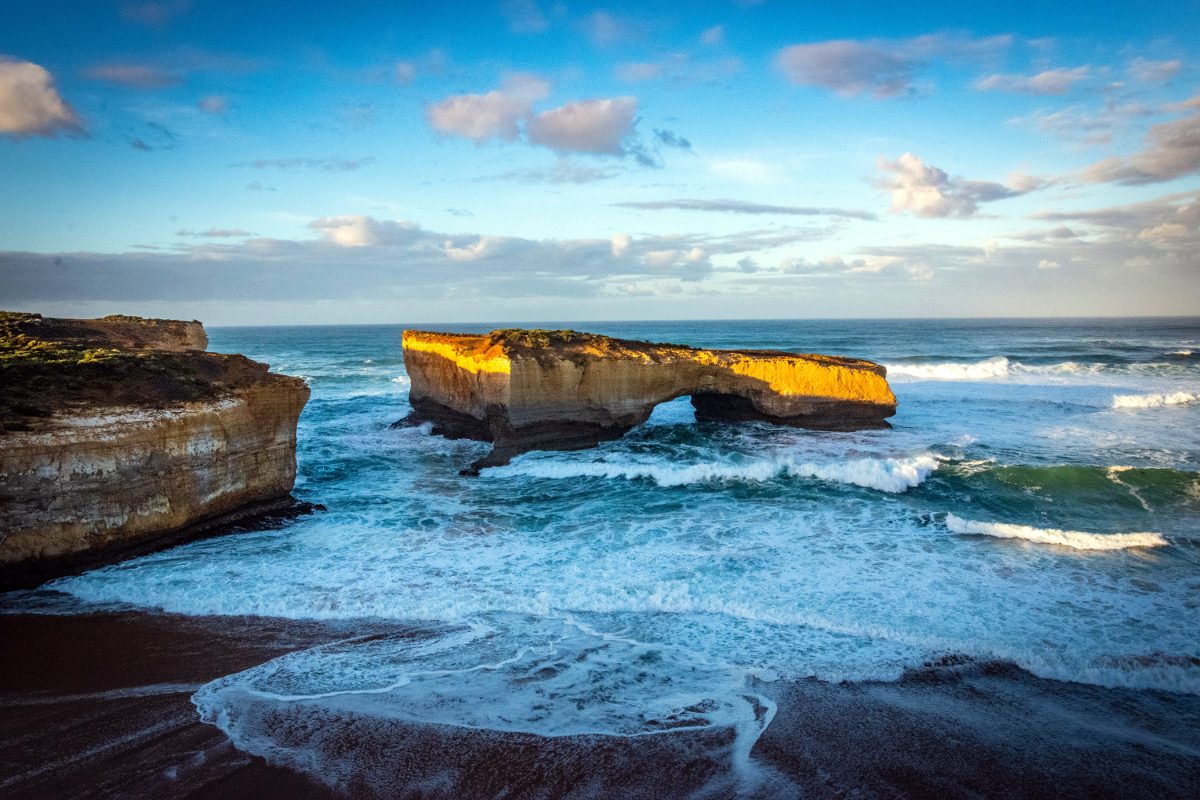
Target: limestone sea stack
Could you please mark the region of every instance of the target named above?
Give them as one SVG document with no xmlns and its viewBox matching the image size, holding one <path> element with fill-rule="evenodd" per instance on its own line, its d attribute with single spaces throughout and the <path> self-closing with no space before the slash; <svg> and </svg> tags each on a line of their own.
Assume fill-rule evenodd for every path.
<svg viewBox="0 0 1200 800">
<path fill-rule="evenodd" d="M 0 589 L 35 584 L 47 578 L 194 537 L 250 516 L 298 509 L 290 494 L 296 475 L 296 422 L 310 392 L 302 379 L 270 373 L 268 366 L 241 356 L 205 352 L 208 340 L 201 323 L 121 317 L 92 320 L 49 319 L 39 315 L 0 312 Z"/>
<path fill-rule="evenodd" d="M 403 337 L 404 362 L 410 378 L 412 414 L 399 424 L 432 423 L 434 434 L 493 442 L 493 451 L 463 472 L 474 475 L 482 467 L 506 464 L 515 455 L 534 449 L 568 450 L 585 448 L 619 437 L 648 418 L 657 404 L 690 394 L 698 419 L 738 421 L 756 420 L 822 430 L 848 430 L 885 427 L 897 404 L 886 380 L 886 368 L 868 361 L 842 357 L 759 350 L 716 350 L 618 339 L 573 331 L 505 329 L 482 335 L 405 331 Z"/>
</svg>

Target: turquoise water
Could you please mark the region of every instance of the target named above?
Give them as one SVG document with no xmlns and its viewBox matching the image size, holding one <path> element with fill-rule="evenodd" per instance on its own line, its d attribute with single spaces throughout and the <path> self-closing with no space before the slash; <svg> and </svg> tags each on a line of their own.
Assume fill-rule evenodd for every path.
<svg viewBox="0 0 1200 800">
<path fill-rule="evenodd" d="M 811 432 L 762 424 L 696 424 L 687 398 L 660 406 L 648 423 L 621 440 L 574 453 L 530 453 L 472 480 L 456 474 L 488 447 L 387 426 L 408 412 L 400 326 L 214 329 L 213 350 L 243 353 L 310 382 L 313 396 L 300 421 L 298 496 L 329 508 L 279 529 L 202 541 L 60 581 L 52 587 L 88 603 L 122 603 L 192 615 L 263 615 L 299 619 L 379 619 L 421 625 L 429 634 L 354 640 L 292 655 L 211 684 L 196 694 L 197 708 L 247 749 L 289 761 L 278 742 L 279 714 L 335 712 L 557 736 L 589 732 L 627 736 L 731 724 L 747 751 L 774 711 L 756 687 L 777 679 L 885 680 L 946 653 L 1010 661 L 1044 678 L 1107 686 L 1200 694 L 1200 320 L 1152 321 L 895 321 L 595 323 L 574 326 L 610 335 L 714 347 L 768 348 L 859 356 L 886 364 L 900 405 L 891 430 L 850 433 Z M 444 326 L 482 332 L 493 326 Z"/>
</svg>

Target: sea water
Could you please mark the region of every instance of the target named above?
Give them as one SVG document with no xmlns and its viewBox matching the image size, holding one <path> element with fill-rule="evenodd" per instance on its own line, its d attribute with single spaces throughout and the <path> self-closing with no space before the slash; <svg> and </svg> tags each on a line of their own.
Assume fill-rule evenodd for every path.
<svg viewBox="0 0 1200 800">
<path fill-rule="evenodd" d="M 473 479 L 457 475 L 489 445 L 439 438 L 424 428 L 389 428 L 409 411 L 400 326 L 212 329 L 211 349 L 248 355 L 308 381 L 313 395 L 300 420 L 296 496 L 329 508 L 276 529 L 200 541 L 56 582 L 49 587 L 88 604 L 119 603 L 189 615 L 260 615 L 294 619 L 383 620 L 406 624 L 397 635 L 355 638 L 287 656 L 207 685 L 193 698 L 202 717 L 226 730 L 242 748 L 321 774 L 337 768 L 306 720 L 345 716 L 557 737 L 583 733 L 626 737 L 730 727 L 738 765 L 775 711 L 762 687 L 780 679 L 895 680 L 906 670 L 947 655 L 1009 661 L 1043 678 L 1112 687 L 1200 694 L 1200 320 L 1057 321 L 830 321 L 589 323 L 570 326 L 615 336 L 723 348 L 766 348 L 856 356 L 885 364 L 900 406 L 887 431 L 818 432 L 761 424 L 698 423 L 686 397 L 663 405 L 626 437 L 583 452 L 531 452 Z M 480 333 L 494 326 L 422 326 Z"/>
</svg>

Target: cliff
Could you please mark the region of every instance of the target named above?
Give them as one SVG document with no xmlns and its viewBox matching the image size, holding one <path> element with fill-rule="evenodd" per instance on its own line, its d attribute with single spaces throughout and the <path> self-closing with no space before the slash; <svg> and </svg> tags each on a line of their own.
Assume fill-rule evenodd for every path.
<svg viewBox="0 0 1200 800">
<path fill-rule="evenodd" d="M 203 352 L 208 340 L 200 323 L 113 317 L 96 320 L 60 320 L 0 312 L 0 588 L 34 584 L 48 577 L 191 538 L 250 515 L 292 506 L 297 420 L 310 392 L 302 380 L 268 372 L 268 366 L 240 356 Z"/>
<path fill-rule="evenodd" d="M 411 382 L 412 415 L 403 422 L 432 422 L 435 434 L 493 442 L 493 451 L 467 471 L 507 463 L 515 454 L 534 449 L 580 449 L 620 436 L 648 418 L 656 404 L 689 394 L 698 418 L 713 420 L 755 420 L 825 430 L 850 430 L 886 426 L 897 405 L 882 366 L 859 359 L 769 351 L 714 350 L 624 340 L 570 331 L 498 330 L 486 336 L 409 331 L 403 334 L 404 359 Z"/>
</svg>

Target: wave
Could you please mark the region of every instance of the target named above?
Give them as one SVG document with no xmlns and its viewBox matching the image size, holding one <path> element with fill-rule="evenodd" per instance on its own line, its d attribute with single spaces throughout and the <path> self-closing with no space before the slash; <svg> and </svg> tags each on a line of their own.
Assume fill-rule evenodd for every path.
<svg viewBox="0 0 1200 800">
<path fill-rule="evenodd" d="M 999 356 L 972 363 L 951 362 L 927 363 L 885 364 L 889 376 L 903 376 L 921 379 L 944 380 L 977 380 L 1009 376 L 1014 364 L 1005 357 Z"/>
<path fill-rule="evenodd" d="M 1193 350 L 1184 348 L 1178 350 L 1170 351 L 1166 354 L 1170 356 L 1184 357 L 1188 357 L 1194 354 Z"/>
<path fill-rule="evenodd" d="M 980 522 L 962 519 L 953 514 L 947 514 L 946 527 L 953 532 L 960 534 L 979 534 L 1002 538 L 1017 538 L 1037 543 L 1057 545 L 1082 550 L 1112 550 L 1139 547 L 1152 547 L 1168 545 L 1167 540 L 1159 533 L 1146 532 L 1107 534 L 1101 534 L 1000 523 Z"/>
<path fill-rule="evenodd" d="M 899 376 L 924 380 L 963 381 L 975 381 L 1026 375 L 1069 375 L 1094 374 L 1105 369 L 1107 365 L 1100 363 L 1086 364 L 1074 361 L 1043 365 L 1033 365 L 1011 360 L 1003 356 L 996 356 L 974 362 L 927 362 L 885 364 L 890 378 Z"/>
<path fill-rule="evenodd" d="M 808 478 L 863 487 L 890 493 L 902 493 L 923 483 L 937 468 L 940 462 L 936 456 L 925 453 L 907 458 L 861 458 L 825 463 L 801 462 L 787 458 L 738 463 L 704 463 L 680 466 L 664 462 L 652 463 L 621 461 L 597 461 L 519 460 L 507 466 L 485 469 L 482 474 L 497 477 L 525 477 L 559 479 L 590 477 L 651 480 L 660 486 L 671 487 L 720 481 L 740 481 L 763 482 L 782 477 Z"/>
<path fill-rule="evenodd" d="M 1200 393 L 1180 391 L 1172 393 L 1137 395 L 1114 395 L 1112 401 L 1112 408 L 1119 409 L 1154 408 L 1172 405 L 1181 405 L 1194 403 L 1200 401 Z"/>
</svg>

